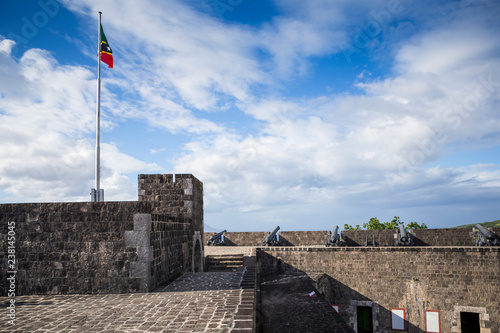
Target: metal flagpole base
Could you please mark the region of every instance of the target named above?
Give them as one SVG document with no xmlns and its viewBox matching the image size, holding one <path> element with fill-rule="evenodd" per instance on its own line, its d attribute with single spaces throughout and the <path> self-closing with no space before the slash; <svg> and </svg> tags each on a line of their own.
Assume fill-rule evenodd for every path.
<svg viewBox="0 0 500 333">
<path fill-rule="evenodd" d="M 91 190 L 90 196 L 91 194 L 91 202 L 104 202 L 104 191 L 103 189 L 99 189 L 99 191 L 95 191 L 97 190 L 93 188 Z"/>
</svg>

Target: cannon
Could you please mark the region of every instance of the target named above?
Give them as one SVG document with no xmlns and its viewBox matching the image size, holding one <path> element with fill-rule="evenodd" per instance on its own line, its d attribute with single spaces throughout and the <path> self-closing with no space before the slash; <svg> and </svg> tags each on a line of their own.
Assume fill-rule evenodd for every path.
<svg viewBox="0 0 500 333">
<path fill-rule="evenodd" d="M 399 232 L 397 235 L 397 240 L 396 245 L 399 246 L 412 246 L 413 244 L 413 240 L 410 235 L 409 235 L 405 229 L 403 224 L 400 224 L 399 228 Z"/>
<path fill-rule="evenodd" d="M 328 238 L 326 241 L 325 247 L 326 246 L 340 246 L 344 245 L 344 243 L 341 239 L 340 235 L 338 233 L 339 226 L 335 226 L 332 233 L 331 231 Z"/>
<path fill-rule="evenodd" d="M 227 232 L 227 230 L 224 230 L 220 232 L 215 234 L 212 236 L 210 238 L 207 242 L 207 245 L 212 245 L 217 246 L 224 245 L 223 234 L 225 232 Z"/>
<path fill-rule="evenodd" d="M 477 235 L 476 244 L 476 246 L 482 246 L 486 245 L 491 246 L 499 246 L 500 242 L 496 234 L 489 230 L 488 230 L 481 225 L 480 224 L 476 224 L 476 228 L 480 231 Z"/>
<path fill-rule="evenodd" d="M 275 246 L 279 245 L 279 241 L 277 235 L 278 232 L 280 228 L 281 227 L 277 226 L 276 227 L 273 231 L 269 233 L 269 235 L 264 238 L 263 245 L 271 246 Z"/>
</svg>

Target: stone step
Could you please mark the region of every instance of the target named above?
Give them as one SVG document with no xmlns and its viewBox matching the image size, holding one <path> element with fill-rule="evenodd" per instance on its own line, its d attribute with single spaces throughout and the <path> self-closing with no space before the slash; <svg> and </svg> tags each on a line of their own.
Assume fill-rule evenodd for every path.
<svg viewBox="0 0 500 333">
<path fill-rule="evenodd" d="M 232 272 L 237 271 L 238 267 L 230 267 L 225 266 L 221 267 L 209 267 L 207 270 L 207 272 Z"/>
<path fill-rule="evenodd" d="M 251 260 L 246 260 L 244 271 L 241 282 L 240 283 L 240 287 L 243 289 L 254 289 L 255 287 L 255 272 L 256 274 L 255 265 L 255 259 Z"/>
<path fill-rule="evenodd" d="M 210 255 L 206 257 L 207 267 L 207 271 L 236 271 L 238 268 L 243 266 L 243 255 Z"/>
<path fill-rule="evenodd" d="M 213 260 L 208 260 L 208 263 L 211 264 L 228 264 L 230 265 L 235 264 L 242 265 L 243 263 L 243 261 L 233 260 L 234 261 L 226 260 L 221 261 Z"/>
<path fill-rule="evenodd" d="M 210 265 L 209 268 L 236 268 L 241 267 L 241 265 Z"/>
<path fill-rule="evenodd" d="M 241 254 L 239 255 L 211 255 L 207 256 L 207 258 L 218 259 L 226 259 L 224 258 L 231 259 L 243 259 L 243 255 Z"/>
<path fill-rule="evenodd" d="M 234 262 L 243 262 L 243 257 L 241 256 L 223 256 L 225 257 L 220 256 L 216 257 L 208 256 L 207 258 L 208 262 L 229 262 L 227 263 Z"/>
</svg>

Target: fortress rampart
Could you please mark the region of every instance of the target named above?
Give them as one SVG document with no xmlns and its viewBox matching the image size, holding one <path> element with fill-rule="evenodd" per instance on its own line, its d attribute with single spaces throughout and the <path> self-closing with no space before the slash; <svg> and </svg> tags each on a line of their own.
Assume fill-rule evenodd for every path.
<svg viewBox="0 0 500 333">
<path fill-rule="evenodd" d="M 356 332 L 357 326 L 358 307 L 371 308 L 373 332 L 391 332 L 391 309 L 403 309 L 405 314 L 406 332 L 425 332 L 427 313 L 439 313 L 440 317 L 441 332 L 462 332 L 460 325 L 460 316 L 462 312 L 478 313 L 482 333 L 500 332 L 500 305 L 498 296 L 500 292 L 500 247 L 351 247 L 319 248 L 269 247 L 257 250 L 258 272 L 263 275 L 271 274 L 306 273 L 316 282 L 317 288 L 333 305 L 337 305 L 341 315 Z"/>
<path fill-rule="evenodd" d="M 440 332 L 463 332 L 462 314 L 476 318 L 481 333 L 494 333 L 500 331 L 500 248 L 495 246 L 475 247 L 476 228 L 463 229 L 430 229 L 409 231 L 416 246 L 396 246 L 397 230 L 349 230 L 341 233 L 346 246 L 324 247 L 330 231 L 279 231 L 280 246 L 264 247 L 262 243 L 269 232 L 224 232 L 226 246 L 217 247 L 221 252 L 238 253 L 243 259 L 241 288 L 250 288 L 256 297 L 246 303 L 248 315 L 253 312 L 254 328 L 258 332 L 259 302 L 259 282 L 269 277 L 289 281 L 295 274 L 314 282 L 317 291 L 339 310 L 340 315 L 354 331 L 359 331 L 360 318 L 369 323 L 369 332 L 393 332 L 395 313 L 403 314 L 404 331 L 414 333 L 426 332 L 428 323 L 439 323 Z M 215 233 L 203 233 L 203 184 L 191 174 L 173 175 L 138 175 L 138 201 L 4 204 L 0 205 L 0 275 L 2 282 L 0 294 L 6 295 L 9 287 L 7 277 L 15 275 L 16 295 L 44 294 L 125 293 L 147 292 L 169 283 L 185 272 L 202 272 L 204 268 L 204 241 Z M 372 241 L 374 236 L 379 246 L 363 246 L 366 240 Z M 10 260 L 10 253 L 15 253 L 15 261 Z M 491 228 L 498 236 L 500 228 Z M 253 275 L 251 284 L 247 281 Z"/>
<path fill-rule="evenodd" d="M 341 316 L 355 332 L 395 332 L 393 325 L 396 312 L 404 316 L 404 331 L 413 333 L 434 332 L 426 327 L 432 323 L 440 326 L 440 332 L 468 332 L 461 326 L 463 314 L 475 316 L 481 333 L 500 332 L 500 246 L 474 247 L 477 232 L 475 228 L 459 229 L 433 229 L 409 230 L 415 246 L 397 246 L 397 230 L 357 230 L 341 231 L 346 246 L 332 247 L 324 246 L 330 231 L 279 231 L 280 246 L 263 247 L 262 242 L 269 232 L 224 232 L 225 246 L 219 246 L 221 253 L 238 251 L 238 246 L 256 248 L 257 275 L 261 278 L 287 281 L 305 274 L 314 282 L 317 290 L 333 305 L 338 309 Z M 360 317 L 368 317 L 370 328 L 360 329 Z M 374 236 L 378 246 L 364 246 L 366 240 L 372 242 Z M 500 228 L 490 228 L 496 235 L 500 235 Z M 206 233 L 206 240 L 215 233 Z"/>
<path fill-rule="evenodd" d="M 280 231 L 279 234 L 280 244 L 284 246 L 301 246 L 320 245 L 324 245 L 327 237 L 327 231 Z M 260 246 L 269 232 L 226 232 L 224 235 L 224 241 L 226 246 Z M 204 238 L 207 240 L 216 233 L 214 232 L 206 232 Z"/>
<path fill-rule="evenodd" d="M 476 232 L 475 228 L 450 228 L 446 229 L 420 229 L 408 230 L 416 246 L 473 246 L 475 243 Z M 397 230 L 343 230 L 341 234 L 347 246 L 363 246 L 368 236 L 368 241 L 372 241 L 374 235 L 379 246 L 395 246 L 397 237 Z M 324 246 L 330 231 L 284 231 L 280 230 L 279 234 L 280 246 Z M 264 239 L 270 232 L 224 232 L 225 245 L 230 246 L 261 246 Z M 207 241 L 216 232 L 206 232 L 204 237 Z M 495 234 L 500 235 L 500 228 L 490 228 Z"/>
<path fill-rule="evenodd" d="M 173 175 L 139 175 L 139 200 L 131 202 L 102 202 L 96 203 L 84 202 L 5 204 L 0 205 L 0 257 L 2 265 L 0 271 L 2 281 L 16 272 L 16 294 L 114 293 L 151 291 L 155 286 L 167 283 L 186 271 L 201 271 L 203 267 L 203 184 L 192 175 L 176 175 L 175 182 Z M 15 261 L 9 261 L 8 255 L 15 250 Z M 8 243 L 9 233 L 14 236 L 14 241 Z"/>
</svg>

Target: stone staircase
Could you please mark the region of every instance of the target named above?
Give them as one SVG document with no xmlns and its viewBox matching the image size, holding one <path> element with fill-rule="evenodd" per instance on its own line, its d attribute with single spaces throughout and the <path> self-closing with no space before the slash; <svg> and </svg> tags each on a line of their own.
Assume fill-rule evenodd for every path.
<svg viewBox="0 0 500 333">
<path fill-rule="evenodd" d="M 253 289 L 256 287 L 255 284 L 255 274 L 256 270 L 255 265 L 255 256 L 253 257 L 246 257 L 244 261 L 244 264 L 242 278 L 240 285 L 241 289 Z"/>
<path fill-rule="evenodd" d="M 210 272 L 225 271 L 236 271 L 238 268 L 243 266 L 243 254 L 228 254 L 224 255 L 210 255 L 206 256 L 206 271 Z"/>
</svg>

